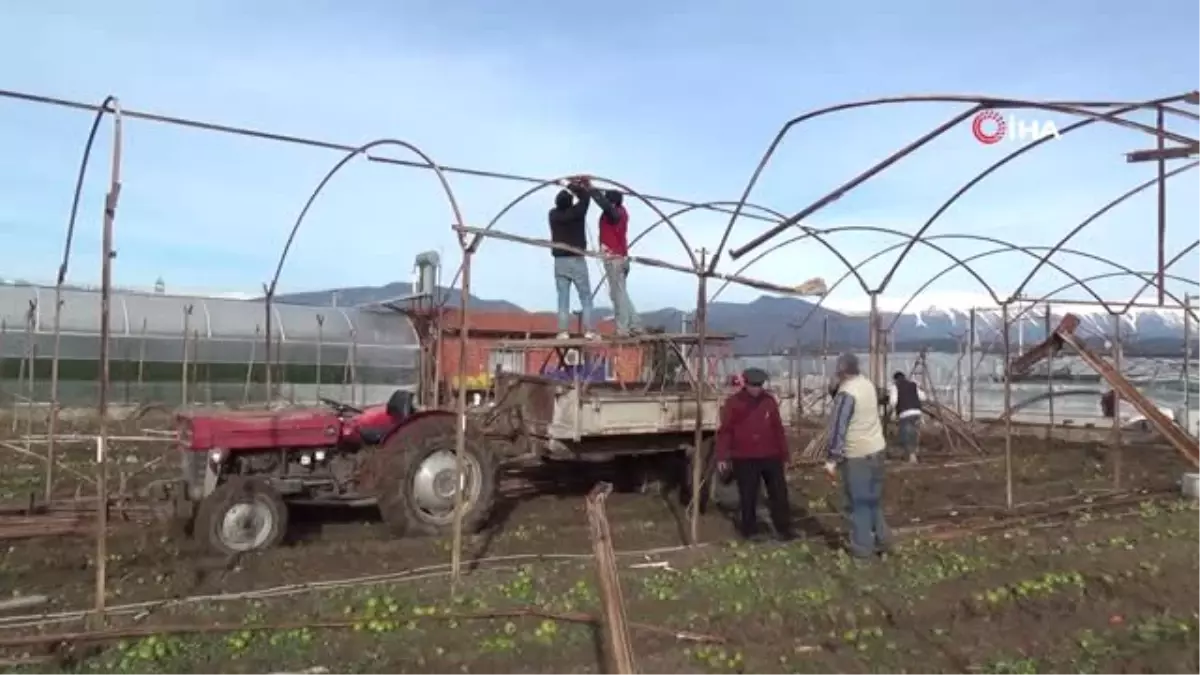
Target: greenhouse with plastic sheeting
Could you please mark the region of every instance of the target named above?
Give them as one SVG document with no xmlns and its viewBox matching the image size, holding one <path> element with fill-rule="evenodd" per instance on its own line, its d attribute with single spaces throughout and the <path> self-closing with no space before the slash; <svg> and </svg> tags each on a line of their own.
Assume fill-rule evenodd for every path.
<svg viewBox="0 0 1200 675">
<path fill-rule="evenodd" d="M 186 395 L 189 404 L 242 404 L 266 401 L 268 380 L 274 397 L 303 404 L 322 396 L 352 402 L 382 401 L 397 388 L 416 388 L 420 348 L 417 333 L 407 316 L 388 309 L 304 306 L 276 303 L 272 304 L 270 374 L 267 367 L 266 304 L 260 301 L 143 293 L 113 292 L 110 313 L 110 393 L 113 403 L 178 405 Z M 54 344 L 54 287 L 27 285 L 0 285 L 0 396 L 5 407 L 21 401 L 49 402 Z M 98 397 L 101 294 L 93 290 L 63 289 L 60 323 L 59 400 L 64 407 L 94 405 Z"/>
</svg>

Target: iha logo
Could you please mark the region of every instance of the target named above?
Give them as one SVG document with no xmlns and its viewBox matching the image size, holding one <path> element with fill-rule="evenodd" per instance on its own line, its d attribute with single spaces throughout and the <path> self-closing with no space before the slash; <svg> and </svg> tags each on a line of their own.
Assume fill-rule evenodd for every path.
<svg viewBox="0 0 1200 675">
<path fill-rule="evenodd" d="M 975 115 L 972 120 L 971 131 L 976 140 L 986 145 L 992 145 L 1004 140 L 1011 142 L 1024 141 L 1036 141 L 1050 137 L 1057 139 L 1060 135 L 1053 121 L 1028 120 L 1012 115 L 1006 117 L 994 110 L 984 110 Z"/>
</svg>

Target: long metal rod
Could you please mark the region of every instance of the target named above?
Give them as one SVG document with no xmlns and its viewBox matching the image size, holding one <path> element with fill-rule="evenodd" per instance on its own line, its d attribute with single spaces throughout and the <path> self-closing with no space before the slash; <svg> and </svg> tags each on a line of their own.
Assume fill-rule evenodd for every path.
<svg viewBox="0 0 1200 675">
<path fill-rule="evenodd" d="M 969 312 L 968 368 L 968 419 L 973 423 L 976 418 L 975 386 L 976 372 L 975 350 L 977 338 L 976 319 L 976 310 L 973 306 Z"/>
<path fill-rule="evenodd" d="M 1014 504 L 1013 472 L 1012 459 L 1012 400 L 1011 379 L 1008 366 L 1011 360 L 1011 344 L 1009 314 L 1009 307 L 1008 303 L 1001 304 L 1002 319 L 1001 323 L 1003 336 L 1003 365 L 1005 436 L 1005 484 L 1006 508 L 1012 509 Z"/>
<path fill-rule="evenodd" d="M 1166 230 L 1166 162 L 1164 158 L 1160 157 L 1157 162 L 1157 249 L 1158 271 L 1158 303 L 1161 307 L 1165 304 Z M 1163 133 L 1165 128 L 1164 111 L 1163 105 L 1158 105 L 1156 112 L 1156 126 L 1158 130 L 1157 143 L 1157 150 L 1161 153 L 1165 148 L 1165 140 Z"/>
<path fill-rule="evenodd" d="M 112 101 L 113 113 L 113 143 L 110 173 L 110 187 L 105 200 L 103 222 L 101 260 L 101 302 L 100 319 L 98 421 L 97 458 L 97 499 L 95 609 L 98 617 L 102 617 L 106 607 L 106 578 L 108 513 L 107 467 L 108 411 L 110 376 L 110 325 L 112 282 L 112 261 L 115 255 L 113 242 L 115 218 L 121 186 L 122 115 L 118 101 L 114 97 Z"/>
<path fill-rule="evenodd" d="M 194 355 L 192 354 L 188 344 L 190 328 L 190 323 L 193 312 L 193 305 L 190 303 L 183 307 L 182 354 L 181 367 L 181 405 L 182 409 L 188 408 L 190 399 L 189 384 L 189 376 L 188 369 Z"/>
<path fill-rule="evenodd" d="M 1119 388 L 1112 386 L 1113 400 L 1113 481 L 1115 490 L 1121 489 L 1122 480 L 1123 446 L 1122 427 L 1120 409 L 1122 400 Z M 1121 325 L 1122 317 L 1118 315 L 1112 315 L 1112 353 L 1113 367 L 1119 375 L 1122 371 L 1122 329 Z"/>
<path fill-rule="evenodd" d="M 123 113 L 128 118 L 166 124 L 199 130 L 228 134 L 327 150 L 350 152 L 356 150 L 355 146 L 342 143 L 199 120 L 134 110 L 128 110 Z M 526 175 L 466 167 L 437 165 L 444 173 L 531 184 L 544 183 L 545 179 Z M 5 98 L 88 111 L 100 111 L 103 107 L 84 102 L 23 92 L 0 89 L 0 98 Z M 664 204 L 691 207 L 723 214 L 731 214 L 735 211 L 728 206 L 712 205 L 664 195 L 642 194 L 647 199 Z M 435 165 L 425 162 L 367 155 L 367 159 L 381 163 L 418 169 L 434 169 Z M 769 216 L 754 214 L 741 214 L 744 218 L 769 222 L 776 222 Z M 1176 114 L 1187 115 L 1189 111 L 1171 110 Z"/>
<path fill-rule="evenodd" d="M 1191 419 L 1192 412 L 1191 395 L 1191 318 L 1185 311 L 1183 332 L 1184 336 L 1183 375 L 1184 395 L 1184 409 L 1183 414 L 1184 428 L 1187 433 L 1196 435 L 1192 432 Z M 1185 294 L 1185 302 L 1190 308 L 1194 295 Z"/>
<path fill-rule="evenodd" d="M 691 469 L 692 483 L 690 509 L 689 543 L 693 545 L 699 544 L 699 524 L 703 471 L 706 460 L 704 449 L 705 444 L 703 411 L 707 391 L 706 361 L 707 317 L 707 303 L 706 271 L 707 251 L 703 248 L 699 251 L 696 307 L 694 324 L 698 339 L 694 350 L 698 357 L 695 369 L 694 384 L 696 391 L 696 412 Z"/>
<path fill-rule="evenodd" d="M 451 590 L 452 596 L 457 594 L 460 580 L 463 537 L 464 492 L 469 486 L 469 480 L 482 481 L 482 476 L 467 477 L 465 473 L 466 431 L 467 424 L 466 409 L 466 383 L 470 311 L 469 306 L 473 252 L 462 235 L 459 236 L 463 254 L 460 296 L 459 350 L 457 369 L 458 374 L 456 386 L 456 434 L 455 447 L 458 482 L 455 490 L 453 534 L 451 558 Z"/>
<path fill-rule="evenodd" d="M 1054 392 L 1054 361 L 1055 355 L 1052 351 L 1047 358 L 1047 382 L 1048 404 L 1048 420 L 1046 438 L 1047 449 L 1053 445 L 1053 431 L 1055 423 Z M 1052 308 L 1048 302 L 1045 307 L 1044 328 L 1044 335 L 1049 336 L 1053 333 L 1054 327 L 1052 320 Z"/>
</svg>

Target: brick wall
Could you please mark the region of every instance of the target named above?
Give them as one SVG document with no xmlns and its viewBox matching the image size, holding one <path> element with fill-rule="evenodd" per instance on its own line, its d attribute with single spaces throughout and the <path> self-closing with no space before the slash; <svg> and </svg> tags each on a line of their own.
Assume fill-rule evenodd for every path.
<svg viewBox="0 0 1200 675">
<path fill-rule="evenodd" d="M 468 317 L 468 337 L 466 355 L 466 369 L 467 387 L 474 389 L 483 389 L 490 385 L 489 357 L 501 340 L 540 339 L 553 338 L 557 331 L 555 315 L 546 313 L 473 312 Z M 439 374 L 443 382 L 453 386 L 457 380 L 460 352 L 459 334 L 461 315 L 451 309 L 442 320 L 442 342 Z M 612 371 L 614 378 L 629 381 L 638 381 L 642 372 L 642 349 L 637 346 L 626 345 L 618 347 L 598 347 L 587 350 L 590 357 L 606 357 L 612 360 Z M 555 349 L 524 349 L 523 367 L 525 373 L 536 374 L 545 363 L 552 367 L 558 364 Z M 599 323 L 597 330 L 603 334 L 612 333 L 614 326 L 610 319 Z"/>
</svg>

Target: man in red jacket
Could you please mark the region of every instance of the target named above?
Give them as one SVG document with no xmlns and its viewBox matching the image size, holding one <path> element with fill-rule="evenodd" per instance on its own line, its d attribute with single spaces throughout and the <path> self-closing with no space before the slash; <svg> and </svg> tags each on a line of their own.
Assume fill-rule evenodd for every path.
<svg viewBox="0 0 1200 675">
<path fill-rule="evenodd" d="M 599 242 L 601 251 L 605 255 L 604 266 L 614 312 L 617 335 L 627 336 L 641 332 L 640 321 L 628 294 L 627 280 L 629 273 L 627 230 L 628 226 L 628 213 L 624 206 L 622 193 L 616 190 L 607 190 L 603 194 L 593 188 L 588 183 L 588 187 L 593 200 L 602 209 L 599 221 Z"/>
<path fill-rule="evenodd" d="M 793 538 L 785 471 L 789 451 L 777 400 L 763 389 L 768 377 L 766 372 L 757 368 L 748 368 L 742 375 L 744 386 L 740 391 L 728 398 L 722 409 L 716 444 L 717 470 L 726 476 L 730 471 L 738 484 L 740 514 L 740 533 L 748 539 L 757 533 L 757 506 L 760 484 L 765 483 L 771 519 L 778 537 L 785 540 Z"/>
</svg>

